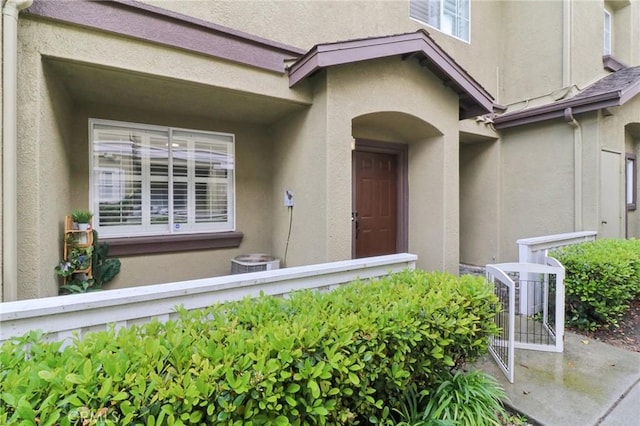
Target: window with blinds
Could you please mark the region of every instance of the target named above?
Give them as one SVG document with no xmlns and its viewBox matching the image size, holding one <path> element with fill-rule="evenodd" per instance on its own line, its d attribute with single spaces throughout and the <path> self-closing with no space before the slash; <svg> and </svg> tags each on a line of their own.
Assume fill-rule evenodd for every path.
<svg viewBox="0 0 640 426">
<path fill-rule="evenodd" d="M 410 12 L 410 17 L 435 28 L 445 33 L 461 39 L 468 42 L 470 41 L 470 0 L 410 0 L 409 6 Z"/>
<path fill-rule="evenodd" d="M 90 120 L 92 172 L 90 195 L 95 227 L 103 237 L 143 235 L 158 235 L 174 233 L 227 231 L 234 230 L 234 135 L 228 134 L 181 129 L 99 120 Z"/>
</svg>

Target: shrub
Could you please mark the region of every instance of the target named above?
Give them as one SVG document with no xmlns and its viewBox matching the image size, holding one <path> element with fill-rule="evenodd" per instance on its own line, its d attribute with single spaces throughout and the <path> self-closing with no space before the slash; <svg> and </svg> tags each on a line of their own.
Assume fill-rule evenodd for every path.
<svg viewBox="0 0 640 426">
<path fill-rule="evenodd" d="M 422 388 L 433 388 L 445 372 L 486 352 L 489 336 L 496 331 L 493 321 L 498 301 L 483 278 L 459 277 L 439 273 L 431 274 L 417 271 L 398 274 L 369 283 L 353 283 L 329 293 L 296 292 L 287 299 L 268 297 L 218 305 L 202 311 L 181 312 L 181 319 L 89 334 L 60 351 L 60 343 L 45 343 L 32 335 L 4 345 L 0 353 L 0 423 L 23 424 L 75 424 L 98 419 L 104 424 L 247 424 L 391 424 L 391 411 L 402 399 L 404 390 L 411 382 Z"/>
<path fill-rule="evenodd" d="M 602 327 L 615 326 L 628 308 L 629 302 L 640 296 L 640 240 L 619 240 L 603 239 L 591 242 L 568 246 L 554 251 L 550 254 L 559 260 L 566 268 L 566 313 L 567 323 L 580 329 L 593 330 Z"/>
</svg>

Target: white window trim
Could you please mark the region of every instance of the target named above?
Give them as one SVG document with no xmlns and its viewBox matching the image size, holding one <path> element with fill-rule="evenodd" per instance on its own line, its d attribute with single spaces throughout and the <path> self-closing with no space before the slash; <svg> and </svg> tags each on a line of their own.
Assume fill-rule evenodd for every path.
<svg viewBox="0 0 640 426">
<path fill-rule="evenodd" d="M 408 5 L 408 14 L 410 19 L 422 25 L 426 26 L 435 30 L 447 36 L 449 36 L 465 43 L 471 44 L 471 29 L 472 15 L 471 0 L 468 1 L 469 6 L 468 19 L 469 22 L 468 27 L 468 33 L 469 39 L 467 40 L 458 36 L 454 34 L 448 33 L 439 28 L 428 23 L 418 18 L 411 16 L 411 8 L 410 4 L 412 0 L 409 0 Z M 444 0 L 434 0 L 440 2 L 440 21 L 442 24 L 442 18 L 444 11 Z"/>
<path fill-rule="evenodd" d="M 613 29 L 612 14 L 608 10 L 604 9 L 603 34 L 603 45 L 604 55 L 611 55 L 613 48 Z"/>
<path fill-rule="evenodd" d="M 228 202 L 227 211 L 228 221 L 232 226 L 228 226 L 227 222 L 223 223 L 192 224 L 188 230 L 177 230 L 174 225 L 173 215 L 169 214 L 167 226 L 152 226 L 141 225 L 135 227 L 119 226 L 100 227 L 98 221 L 94 219 L 94 228 L 103 234 L 102 238 L 136 237 L 178 235 L 223 232 L 231 232 L 236 231 L 236 192 L 235 153 L 235 135 L 231 133 L 218 132 L 174 127 L 153 125 L 140 123 L 90 118 L 88 128 L 89 160 L 89 210 L 97 213 L 98 206 L 95 187 L 94 158 L 94 148 L 93 133 L 94 125 L 99 124 L 144 130 L 167 132 L 169 139 L 169 151 L 172 151 L 172 138 L 173 132 L 189 132 L 222 136 L 231 138 L 231 154 L 234 164 L 233 171 L 228 191 Z M 168 193 L 169 201 L 173 199 L 173 185 L 168 185 Z M 168 170 L 172 170 L 173 156 L 169 155 Z M 143 173 L 141 177 L 143 181 L 149 179 L 148 175 Z M 142 213 L 147 214 L 147 210 Z M 170 205 L 174 204 L 170 201 Z"/>
<path fill-rule="evenodd" d="M 637 157 L 631 153 L 627 153 L 625 156 L 625 201 L 627 209 L 631 211 L 636 210 L 638 206 L 638 182 L 637 173 L 638 175 Z"/>
</svg>

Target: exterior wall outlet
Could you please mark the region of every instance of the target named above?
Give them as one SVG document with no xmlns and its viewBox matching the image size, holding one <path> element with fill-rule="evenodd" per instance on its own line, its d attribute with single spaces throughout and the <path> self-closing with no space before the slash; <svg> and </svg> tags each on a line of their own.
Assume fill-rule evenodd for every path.
<svg viewBox="0 0 640 426">
<path fill-rule="evenodd" d="M 284 193 L 284 206 L 287 207 L 293 207 L 294 203 L 294 195 L 293 191 L 289 190 L 285 190 Z"/>
</svg>

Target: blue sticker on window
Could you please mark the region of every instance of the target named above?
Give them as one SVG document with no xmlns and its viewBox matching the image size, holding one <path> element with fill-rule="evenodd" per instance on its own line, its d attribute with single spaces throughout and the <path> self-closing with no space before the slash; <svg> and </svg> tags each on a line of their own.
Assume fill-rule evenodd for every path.
<svg viewBox="0 0 640 426">
<path fill-rule="evenodd" d="M 176 223 L 174 226 L 176 230 L 179 230 L 180 228 L 180 224 Z"/>
</svg>

